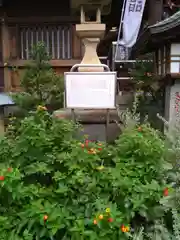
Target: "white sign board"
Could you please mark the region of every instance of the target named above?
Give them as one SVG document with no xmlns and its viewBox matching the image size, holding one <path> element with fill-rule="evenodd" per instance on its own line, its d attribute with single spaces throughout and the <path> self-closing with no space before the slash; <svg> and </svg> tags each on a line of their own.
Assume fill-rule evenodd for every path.
<svg viewBox="0 0 180 240">
<path fill-rule="evenodd" d="M 116 80 L 116 72 L 67 72 L 69 73 L 65 73 L 65 77 L 66 105 L 67 108 L 74 108 L 95 109 L 106 109 L 115 108 L 115 102 Z"/>
</svg>

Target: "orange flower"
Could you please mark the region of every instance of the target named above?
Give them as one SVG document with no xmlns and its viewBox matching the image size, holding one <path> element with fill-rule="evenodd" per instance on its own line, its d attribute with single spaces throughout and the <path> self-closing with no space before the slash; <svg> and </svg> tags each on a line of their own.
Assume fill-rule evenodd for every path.
<svg viewBox="0 0 180 240">
<path fill-rule="evenodd" d="M 102 151 L 102 148 L 98 148 L 99 151 Z"/>
<path fill-rule="evenodd" d="M 169 194 L 169 189 L 167 188 L 165 188 L 163 192 L 164 197 L 165 196 L 168 196 Z"/>
<path fill-rule="evenodd" d="M 95 218 L 93 222 L 95 226 L 96 224 L 97 226 L 97 220 Z"/>
<path fill-rule="evenodd" d="M 124 232 L 125 232 L 125 226 L 123 224 L 121 227 L 121 231 Z"/>
<path fill-rule="evenodd" d="M 105 217 L 101 214 L 99 216 L 100 221 L 101 220 Z"/>
<path fill-rule="evenodd" d="M 122 225 L 121 227 L 121 231 L 124 232 L 129 232 L 129 227 L 127 226 Z"/>
<path fill-rule="evenodd" d="M 43 221 L 47 221 L 48 217 L 46 214 L 43 219 L 45 220 Z"/>
<path fill-rule="evenodd" d="M 46 106 L 42 107 L 42 110 L 46 111 L 48 109 L 45 107 Z"/>
<path fill-rule="evenodd" d="M 12 168 L 10 166 L 7 170 L 8 172 L 12 172 Z"/>
<path fill-rule="evenodd" d="M 85 145 L 83 144 L 81 144 L 81 146 L 83 149 Z"/>
<path fill-rule="evenodd" d="M 102 146 L 102 144 L 100 143 L 96 144 L 99 146 Z"/>
<path fill-rule="evenodd" d="M 142 127 L 140 127 L 142 126 L 138 127 L 138 131 L 141 132 L 142 131 Z"/>
<path fill-rule="evenodd" d="M 0 176 L 0 181 L 4 181 L 5 177 L 4 176 Z"/>
<path fill-rule="evenodd" d="M 108 222 L 111 222 L 109 223 L 113 222 L 113 219 L 112 218 L 108 218 Z"/>
</svg>

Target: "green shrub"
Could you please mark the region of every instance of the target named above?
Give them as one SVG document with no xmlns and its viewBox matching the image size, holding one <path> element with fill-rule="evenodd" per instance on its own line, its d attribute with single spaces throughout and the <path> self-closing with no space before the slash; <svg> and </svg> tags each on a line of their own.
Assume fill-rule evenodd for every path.
<svg viewBox="0 0 180 240">
<path fill-rule="evenodd" d="M 164 213 L 164 209 L 160 206 L 159 201 L 162 197 L 163 189 L 166 185 L 165 176 L 166 170 L 169 166 L 164 160 L 164 143 L 159 136 L 159 133 L 153 129 L 148 125 L 143 125 L 138 128 L 130 129 L 132 130 L 127 129 L 116 142 L 116 153 L 113 159 L 116 164 L 116 168 L 112 170 L 114 178 L 113 184 L 116 189 L 121 189 L 119 199 L 124 205 L 124 211 L 127 221 L 129 221 L 135 216 L 140 216 L 134 220 L 140 219 L 143 222 L 147 223 L 161 217 Z M 119 168 L 119 171 L 115 170 Z"/>
<path fill-rule="evenodd" d="M 63 107 L 63 103 L 64 85 L 63 77 L 57 74 L 51 66 L 49 62 L 50 58 L 47 53 L 46 47 L 45 47 L 44 43 L 40 42 L 32 48 L 31 55 L 33 61 L 28 65 L 27 65 L 23 75 L 20 82 L 23 92 L 12 94 L 13 99 L 17 106 L 19 106 L 21 110 L 25 115 L 29 111 L 36 108 L 39 104 L 47 106 L 51 110 L 56 110 Z"/>
<path fill-rule="evenodd" d="M 73 138 L 76 129 L 71 122 L 56 119 L 49 115 L 44 107 L 39 106 L 36 112 L 22 121 L 16 133 L 1 140 L 0 149 L 1 153 L 0 164 L 0 239 L 9 240 L 32 240 L 36 239 L 43 240 L 55 240 L 66 239 L 79 240 L 83 239 L 100 240 L 119 240 L 128 239 L 131 233 L 131 229 L 141 226 L 147 227 L 163 215 L 163 208 L 158 203 L 162 196 L 166 184 L 163 180 L 164 166 L 163 158 L 164 148 L 163 142 L 156 131 L 145 125 L 139 128 L 135 127 L 124 132 L 113 146 L 108 146 L 103 143 L 82 143 Z"/>
</svg>

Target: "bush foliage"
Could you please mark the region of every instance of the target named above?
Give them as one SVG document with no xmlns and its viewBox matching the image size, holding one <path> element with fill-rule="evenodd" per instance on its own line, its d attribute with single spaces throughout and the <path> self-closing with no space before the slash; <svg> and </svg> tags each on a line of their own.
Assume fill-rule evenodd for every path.
<svg viewBox="0 0 180 240">
<path fill-rule="evenodd" d="M 25 112 L 25 117 L 22 121 L 12 118 L 6 135 L 0 141 L 0 239 L 5 240 L 107 240 L 124 240 L 128 239 L 139 240 L 180 240 L 180 218 L 179 214 L 180 198 L 179 178 L 180 174 L 178 162 L 179 158 L 179 130 L 174 137 L 167 134 L 166 138 L 147 124 L 140 125 L 140 114 L 136 114 L 137 110 L 137 103 L 133 104 L 132 112 L 127 111 L 123 119 L 124 125 L 123 133 L 119 137 L 112 145 L 101 142 L 91 142 L 83 138 L 79 141 L 75 138 L 78 126 L 71 122 L 54 118 L 46 108 L 50 106 L 58 106 L 58 108 L 62 105 L 63 87 L 61 80 L 50 67 L 47 54 L 43 44 L 39 43 L 33 51 L 34 64 L 27 69 L 22 82 L 25 92 L 14 96 L 15 101 Z"/>
<path fill-rule="evenodd" d="M 1 156 L 0 161 L 0 224 L 0 238 L 6 240 L 19 240 L 24 239 L 29 240 L 40 239 L 52 240 L 67 239 L 89 239 L 93 240 L 106 239 L 120 240 L 131 238 L 133 230 L 143 225 L 146 230 L 164 215 L 164 207 L 158 203 L 163 197 L 163 190 L 168 187 L 163 175 L 166 169 L 163 157 L 165 152 L 163 141 L 159 136 L 158 132 L 152 129 L 148 125 L 136 126 L 130 130 L 126 129 L 113 146 L 109 146 L 102 143 L 84 142 L 84 139 L 80 142 L 73 137 L 77 127 L 70 122 L 53 118 L 47 111 L 45 107 L 39 106 L 36 111 L 22 121 L 16 134 L 3 138 L 0 145 Z"/>
</svg>

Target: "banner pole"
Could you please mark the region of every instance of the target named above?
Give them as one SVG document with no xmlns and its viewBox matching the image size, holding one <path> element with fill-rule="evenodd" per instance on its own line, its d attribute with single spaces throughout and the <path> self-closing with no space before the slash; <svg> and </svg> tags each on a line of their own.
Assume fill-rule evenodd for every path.
<svg viewBox="0 0 180 240">
<path fill-rule="evenodd" d="M 122 26 L 124 15 L 125 8 L 126 4 L 126 0 L 124 0 L 123 3 L 123 5 L 121 13 L 120 23 L 118 32 L 118 36 L 116 44 L 115 54 L 114 61 L 116 61 L 117 55 L 117 53 L 119 42 L 121 32 Z"/>
</svg>

